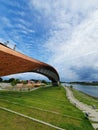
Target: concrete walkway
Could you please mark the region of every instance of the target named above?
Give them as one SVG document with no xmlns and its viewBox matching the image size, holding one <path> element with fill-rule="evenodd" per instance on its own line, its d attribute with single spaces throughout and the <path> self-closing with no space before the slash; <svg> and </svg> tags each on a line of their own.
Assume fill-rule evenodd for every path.
<svg viewBox="0 0 98 130">
<path fill-rule="evenodd" d="M 89 116 L 88 117 L 91 122 L 91 123 L 95 130 L 98 128 L 98 109 L 93 109 L 92 107 L 81 102 L 74 97 L 72 92 L 69 88 L 64 86 L 64 87 L 66 91 L 67 97 L 70 101 L 70 102 L 76 106 L 78 108 L 85 113 L 88 113 Z M 92 123 L 93 122 L 95 123 Z"/>
</svg>

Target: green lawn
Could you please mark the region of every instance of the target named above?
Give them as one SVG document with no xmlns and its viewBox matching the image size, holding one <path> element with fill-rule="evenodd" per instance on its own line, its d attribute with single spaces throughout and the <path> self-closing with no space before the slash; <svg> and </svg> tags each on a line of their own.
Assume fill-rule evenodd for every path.
<svg viewBox="0 0 98 130">
<path fill-rule="evenodd" d="M 93 130 L 93 129 L 90 123 L 86 118 L 85 120 L 83 113 L 74 106 L 67 100 L 66 95 L 64 88 L 60 87 L 43 87 L 41 88 L 31 92 L 14 92 L 8 91 L 10 92 L 4 91 L 6 92 L 0 91 L 0 106 L 5 107 L 7 108 L 18 112 L 29 116 L 35 118 L 52 124 L 59 127 L 69 130 Z M 30 120 L 11 113 L 1 110 L 0 111 L 0 115 L 2 119 L 0 122 L 0 130 L 18 130 L 18 128 L 20 128 L 19 130 L 49 130 L 54 129 L 47 126 L 39 124 Z M 4 120 L 3 115 L 9 115 L 6 117 Z M 57 112 L 57 114 L 55 113 L 53 112 Z M 30 122 L 30 126 L 29 124 Z"/>
<path fill-rule="evenodd" d="M 20 116 L 14 114 L 1 110 L 0 111 L 0 130 L 42 130 L 39 128 L 43 128 L 48 130 L 53 130 L 53 128 L 51 129 L 51 127 L 46 126 L 36 122 L 34 122 L 26 118 L 24 118 Z"/>
</svg>

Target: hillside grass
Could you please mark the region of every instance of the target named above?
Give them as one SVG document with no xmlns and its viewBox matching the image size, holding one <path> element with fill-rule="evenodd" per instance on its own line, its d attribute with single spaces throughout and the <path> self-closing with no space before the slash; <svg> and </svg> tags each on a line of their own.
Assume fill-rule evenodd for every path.
<svg viewBox="0 0 98 130">
<path fill-rule="evenodd" d="M 51 129 L 51 127 L 45 125 L 35 122 L 23 117 L 19 116 L 15 114 L 11 113 L 1 110 L 0 111 L 0 130 L 41 130 L 43 127 L 45 130 L 53 130 L 53 128 Z"/>
<path fill-rule="evenodd" d="M 35 118 L 52 124 L 59 127 L 63 128 L 67 130 L 93 130 L 93 129 L 90 123 L 87 119 L 84 118 L 84 114 L 69 102 L 66 97 L 66 93 L 63 87 L 43 87 L 34 91 L 28 92 L 20 92 L 4 91 L 0 91 L 0 106 L 3 107 L 7 108 L 12 110 L 29 116 Z M 0 129 L 7 130 L 47 130 L 51 130 L 55 128 L 51 128 L 45 125 L 40 124 L 36 122 L 34 122 L 30 120 L 11 113 L 4 111 L 0 109 L 0 118 L 1 116 L 0 125 Z"/>
</svg>

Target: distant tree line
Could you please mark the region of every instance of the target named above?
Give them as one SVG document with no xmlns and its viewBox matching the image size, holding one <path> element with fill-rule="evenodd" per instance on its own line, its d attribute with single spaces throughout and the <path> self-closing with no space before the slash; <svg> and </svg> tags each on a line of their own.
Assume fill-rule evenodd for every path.
<svg viewBox="0 0 98 130">
<path fill-rule="evenodd" d="M 27 84 L 28 82 L 28 80 L 24 80 L 20 81 L 20 79 L 11 78 L 7 80 L 2 80 L 4 79 L 0 77 L 0 82 L 7 83 L 11 83 L 12 86 L 16 85 L 17 83 L 21 83 L 22 81 L 23 84 Z M 45 84 L 49 84 L 50 83 L 45 80 L 41 80 L 41 82 Z M 40 80 L 31 79 L 30 81 L 34 81 L 36 83 Z"/>
<path fill-rule="evenodd" d="M 2 80 L 4 79 L 0 77 L 0 82 L 7 83 L 11 83 L 12 86 L 17 85 L 15 84 L 20 83 L 20 80 L 19 79 L 11 78 L 7 80 Z"/>
<path fill-rule="evenodd" d="M 76 81 L 78 82 L 70 82 L 70 84 L 75 84 L 88 85 L 98 85 L 98 81 L 86 82 L 80 82 Z"/>
</svg>

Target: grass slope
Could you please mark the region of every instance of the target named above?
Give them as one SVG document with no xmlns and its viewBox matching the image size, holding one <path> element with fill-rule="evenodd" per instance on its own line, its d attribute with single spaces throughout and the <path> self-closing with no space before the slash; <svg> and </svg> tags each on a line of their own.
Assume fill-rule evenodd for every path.
<svg viewBox="0 0 98 130">
<path fill-rule="evenodd" d="M 85 120 L 83 113 L 74 106 L 67 100 L 65 90 L 61 87 L 48 87 L 44 88 L 41 88 L 31 92 L 14 92 L 8 91 L 10 92 L 4 91 L 6 92 L 0 91 L 0 106 L 5 107 L 7 108 L 18 112 L 29 116 L 35 118 L 52 124 L 59 127 L 69 130 L 93 130 L 93 129 L 90 123 L 86 118 Z M 0 110 L 0 115 L 2 119 L 0 121 L 0 129 L 7 130 L 18 130 L 18 126 L 19 128 L 19 130 L 49 130 L 54 129 L 44 125 L 42 125 L 22 117 Z M 55 112 L 59 113 L 60 114 L 52 113 Z M 49 111 L 44 111 L 44 110 L 48 110 Z M 8 116 L 3 116 L 6 115 Z M 14 129 L 13 127 L 14 125 Z"/>
<path fill-rule="evenodd" d="M 14 114 L 1 110 L 0 111 L 0 130 L 41 130 L 41 128 L 44 128 L 46 130 L 52 130 L 54 129 L 48 126 L 46 126 L 36 122 L 34 122 L 26 118 L 24 118 L 20 116 Z"/>
</svg>

